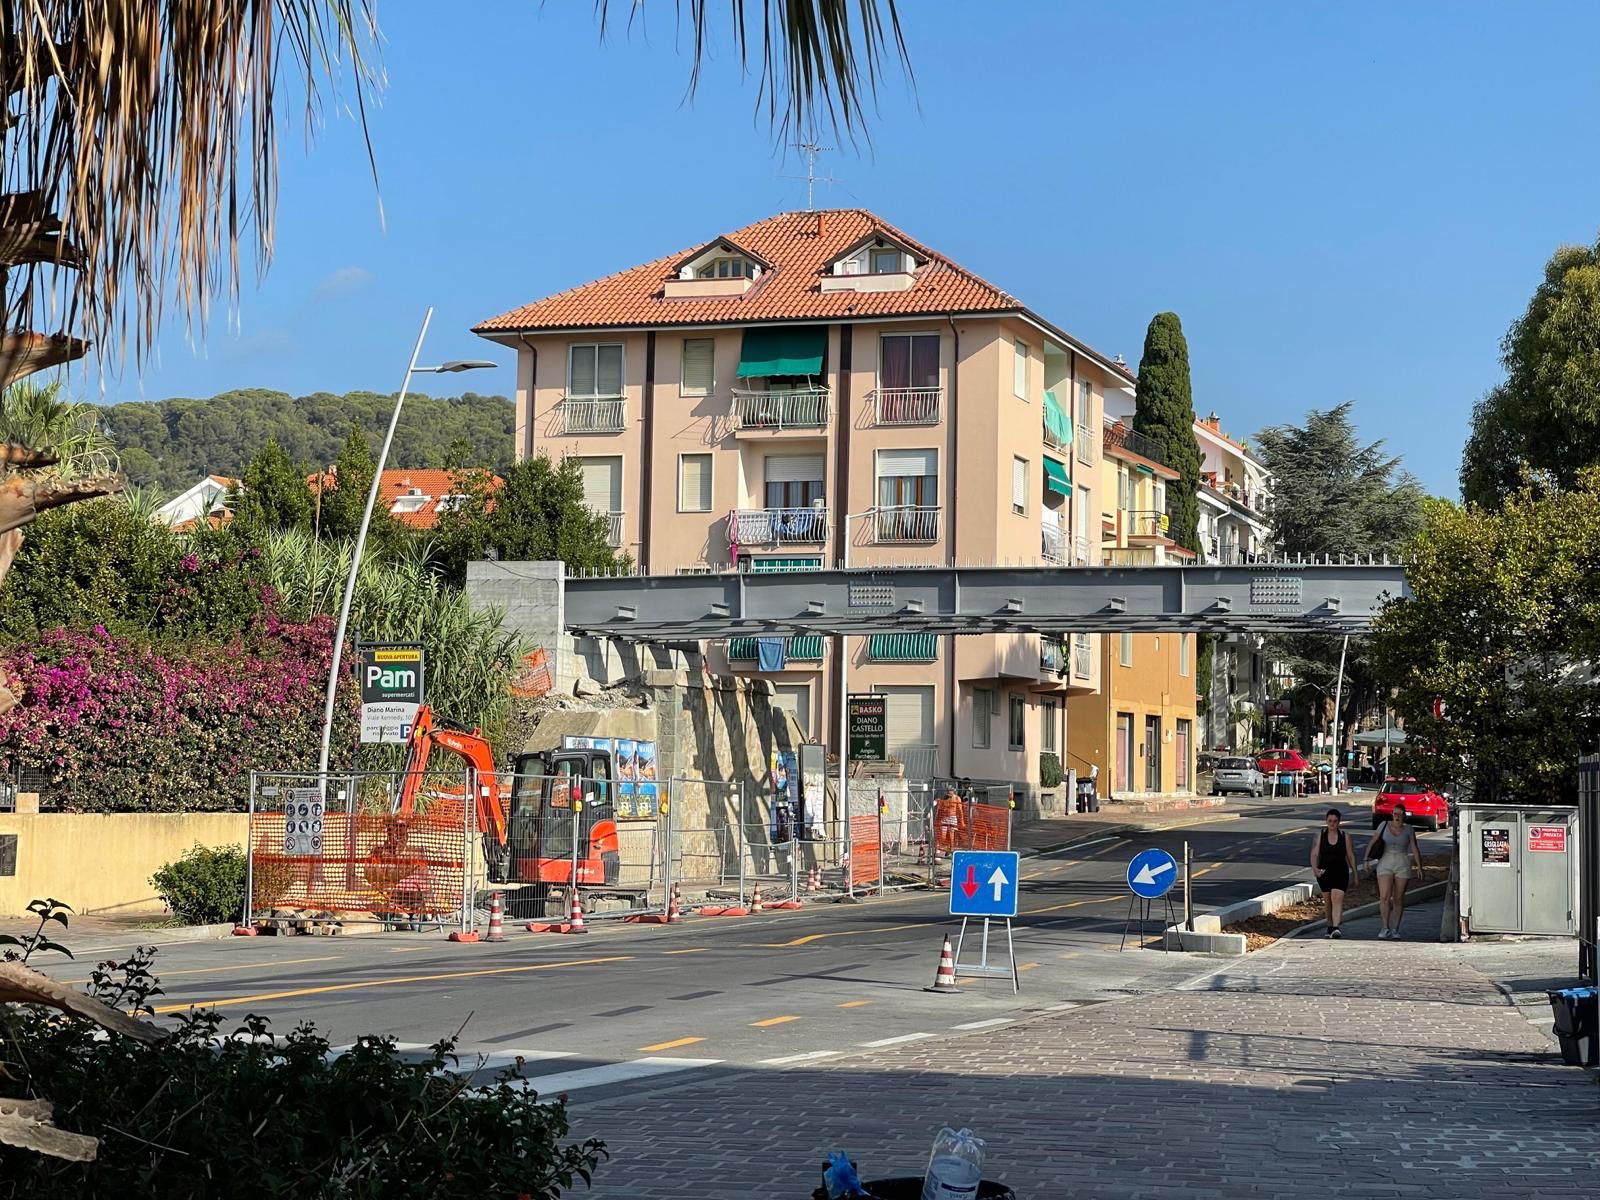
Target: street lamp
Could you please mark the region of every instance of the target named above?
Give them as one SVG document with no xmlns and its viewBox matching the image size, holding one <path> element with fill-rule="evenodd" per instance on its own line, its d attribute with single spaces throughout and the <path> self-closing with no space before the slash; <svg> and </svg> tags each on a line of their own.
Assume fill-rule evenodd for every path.
<svg viewBox="0 0 1600 1200">
<path fill-rule="evenodd" d="M 319 785 L 325 787 L 331 744 L 331 734 L 344 639 L 370 522 L 380 488 L 382 476 L 412 376 L 416 373 L 446 374 L 495 367 L 497 363 L 487 360 L 451 360 L 432 367 L 417 366 L 417 362 L 433 313 L 431 305 L 425 315 L 399 392 L 396 398 L 387 430 L 377 460 L 353 551 L 349 575 L 344 590 L 334 636 L 331 667 L 326 691 L 318 766 Z"/>
<path fill-rule="evenodd" d="M 848 783 L 848 689 L 849 663 L 848 634 L 841 631 L 839 635 L 840 643 L 840 670 L 838 682 L 840 697 L 839 714 L 839 760 L 838 793 L 842 825 L 847 827 L 849 814 Z M 848 572 L 851 540 L 850 523 L 854 520 L 877 514 L 880 508 L 875 506 L 859 513 L 845 514 L 842 519 L 843 541 L 842 568 Z"/>
</svg>

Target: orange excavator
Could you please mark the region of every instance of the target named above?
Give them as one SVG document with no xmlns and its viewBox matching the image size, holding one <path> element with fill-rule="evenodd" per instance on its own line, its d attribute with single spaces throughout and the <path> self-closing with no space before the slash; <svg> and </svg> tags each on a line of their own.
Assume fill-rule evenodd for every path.
<svg viewBox="0 0 1600 1200">
<path fill-rule="evenodd" d="M 439 726 L 429 706 L 420 706 L 408 737 L 402 786 L 392 809 L 403 825 L 413 818 L 434 749 L 447 750 L 464 759 L 490 881 L 529 885 L 540 891 L 554 884 L 582 886 L 616 885 L 620 875 L 620 850 L 613 795 L 613 767 L 610 752 L 599 748 L 520 753 L 512 761 L 508 788 L 504 794 L 490 745 L 479 733 Z"/>
</svg>

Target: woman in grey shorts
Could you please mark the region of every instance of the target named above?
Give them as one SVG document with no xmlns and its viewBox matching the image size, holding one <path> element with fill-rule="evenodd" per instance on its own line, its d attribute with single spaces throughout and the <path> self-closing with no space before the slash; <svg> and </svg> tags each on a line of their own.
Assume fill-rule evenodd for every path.
<svg viewBox="0 0 1600 1200">
<path fill-rule="evenodd" d="M 1404 898 L 1411 879 L 1422 874 L 1422 862 L 1415 832 L 1406 824 L 1403 805 L 1396 803 L 1388 821 L 1381 826 L 1369 843 L 1364 860 L 1369 863 L 1377 859 L 1376 871 L 1383 928 L 1378 937 L 1384 940 L 1399 939 L 1399 929 L 1405 906 Z"/>
</svg>

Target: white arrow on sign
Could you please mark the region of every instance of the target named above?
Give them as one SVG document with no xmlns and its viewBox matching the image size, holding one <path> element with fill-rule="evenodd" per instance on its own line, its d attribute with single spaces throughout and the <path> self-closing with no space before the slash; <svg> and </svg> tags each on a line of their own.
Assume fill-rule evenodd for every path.
<svg viewBox="0 0 1600 1200">
<path fill-rule="evenodd" d="M 1175 868 L 1175 862 L 1167 861 L 1153 869 L 1147 864 L 1143 866 L 1134 878 L 1134 882 L 1139 885 L 1146 886 L 1153 884 L 1157 881 L 1157 876 Z"/>
<path fill-rule="evenodd" d="M 1010 882 L 1001 867 L 997 867 L 989 878 L 988 883 L 993 886 L 995 903 L 1001 902 L 1003 890 Z"/>
</svg>

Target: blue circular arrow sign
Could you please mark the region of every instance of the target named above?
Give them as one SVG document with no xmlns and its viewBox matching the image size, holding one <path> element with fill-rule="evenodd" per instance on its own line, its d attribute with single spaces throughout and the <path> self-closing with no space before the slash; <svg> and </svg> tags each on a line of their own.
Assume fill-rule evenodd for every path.
<svg viewBox="0 0 1600 1200">
<path fill-rule="evenodd" d="M 1167 851 L 1156 848 L 1143 850 L 1131 860 L 1127 869 L 1127 882 L 1130 889 L 1136 896 L 1145 899 L 1155 899 L 1163 896 L 1178 882 L 1177 860 Z"/>
</svg>

